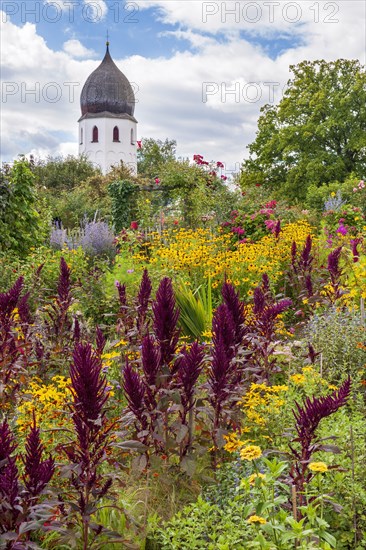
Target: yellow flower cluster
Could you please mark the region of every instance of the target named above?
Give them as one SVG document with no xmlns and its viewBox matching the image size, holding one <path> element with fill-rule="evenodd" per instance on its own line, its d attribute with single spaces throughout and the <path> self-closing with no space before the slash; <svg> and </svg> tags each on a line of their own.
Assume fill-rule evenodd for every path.
<svg viewBox="0 0 366 550">
<path fill-rule="evenodd" d="M 257 432 L 256 428 L 261 428 L 262 433 L 262 437 L 264 437 L 265 429 L 273 415 L 278 415 L 282 406 L 284 405 L 283 393 L 288 390 L 288 386 L 282 385 L 267 386 L 266 384 L 258 384 L 252 383 L 248 391 L 239 402 L 245 415 L 245 424 L 251 428 L 251 432 Z"/>
<path fill-rule="evenodd" d="M 247 442 L 248 441 L 243 441 L 239 439 L 237 433 L 235 432 L 230 433 L 232 434 L 224 435 L 224 439 L 226 440 L 226 444 L 224 445 L 224 449 L 230 453 L 236 452 L 238 450 L 244 446 Z"/>
<path fill-rule="evenodd" d="M 260 473 L 254 473 L 249 476 L 248 481 L 250 485 L 254 485 L 258 479 L 259 480 L 263 481 L 266 479 L 266 475 L 259 472 Z"/>
<path fill-rule="evenodd" d="M 313 462 L 309 464 L 309 469 L 313 472 L 318 473 L 323 473 L 327 471 L 328 471 L 328 466 L 323 462 Z"/>
<path fill-rule="evenodd" d="M 241 243 L 233 250 L 229 235 L 207 229 L 199 229 L 195 230 L 182 228 L 169 233 L 164 231 L 161 235 L 155 233 L 150 235 L 149 257 L 145 254 L 140 252 L 134 256 L 134 262 L 157 264 L 164 273 L 171 276 L 180 275 L 196 283 L 211 279 L 213 288 L 219 286 L 225 278 L 245 293 L 252 293 L 252 287 L 256 285 L 265 271 L 273 281 L 283 274 L 284 267 L 291 259 L 291 245 L 294 240 L 300 249 L 305 242 L 307 235 L 312 233 L 310 225 L 304 220 L 284 226 L 278 238 L 271 234 L 254 243 Z"/>
<path fill-rule="evenodd" d="M 255 445 L 250 445 L 245 447 L 240 450 L 240 457 L 243 461 L 244 460 L 252 461 L 261 457 L 262 456 L 262 452 L 260 447 Z"/>
<path fill-rule="evenodd" d="M 33 410 L 35 413 L 37 424 L 44 430 L 48 430 L 43 437 L 43 441 L 46 446 L 54 444 L 54 432 L 51 430 L 62 428 L 71 428 L 71 422 L 70 415 L 64 414 L 66 409 L 67 404 L 71 399 L 72 394 L 69 388 L 71 380 L 63 376 L 53 376 L 49 385 L 43 384 L 41 380 L 37 378 L 32 379 L 27 387 L 21 395 L 21 402 L 17 409 L 17 418 L 16 423 L 21 434 L 27 433 L 32 421 Z M 57 437 L 58 441 L 63 438 Z"/>
<path fill-rule="evenodd" d="M 266 519 L 260 516 L 256 515 L 251 515 L 247 520 L 248 523 L 253 524 L 265 524 L 267 523 Z"/>
</svg>

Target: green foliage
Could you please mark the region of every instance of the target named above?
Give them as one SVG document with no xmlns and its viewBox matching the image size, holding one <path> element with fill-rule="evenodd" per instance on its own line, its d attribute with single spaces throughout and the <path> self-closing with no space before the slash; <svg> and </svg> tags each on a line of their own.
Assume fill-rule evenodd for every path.
<svg viewBox="0 0 366 550">
<path fill-rule="evenodd" d="M 197 227 L 207 218 L 215 218 L 215 221 L 221 221 L 228 213 L 233 205 L 235 200 L 235 196 L 219 179 L 210 177 L 208 173 L 204 171 L 202 167 L 197 165 L 191 165 L 188 160 L 179 161 L 175 160 L 171 160 L 164 165 L 159 173 L 159 177 L 161 180 L 161 186 L 164 205 L 171 205 L 182 218 L 185 225 L 192 227 Z"/>
<path fill-rule="evenodd" d="M 342 182 L 336 181 L 325 184 L 319 187 L 314 184 L 309 185 L 307 192 L 305 203 L 307 206 L 319 212 L 323 212 L 325 202 L 334 194 L 340 194 L 342 201 L 353 206 L 362 208 L 366 215 L 366 191 L 358 188 L 358 183 L 360 182 L 360 178 L 353 173 Z M 352 190 L 357 189 L 357 192 Z"/>
<path fill-rule="evenodd" d="M 304 333 L 304 340 L 311 342 L 317 352 L 322 352 L 322 372 L 329 382 L 336 383 L 345 378 L 348 374 L 355 380 L 359 379 L 361 371 L 365 361 L 363 350 L 358 347 L 359 343 L 364 341 L 366 330 L 364 324 L 358 311 L 338 311 L 334 307 L 322 315 L 314 315 L 305 328 Z"/>
<path fill-rule="evenodd" d="M 221 507 L 204 501 L 200 496 L 195 503 L 186 507 L 161 528 L 155 529 L 148 539 L 145 550 L 194 550 L 198 549 L 217 550 L 235 549 L 246 548 L 242 545 L 243 535 L 249 533 L 249 527 L 246 522 L 247 506 L 243 506 L 241 502 L 234 502 L 230 509 Z"/>
<path fill-rule="evenodd" d="M 1 171 L 0 178 L 0 251 L 7 251 L 12 250 L 19 254 L 23 254 L 27 252 L 30 246 L 40 244 L 45 237 L 48 229 L 49 216 L 43 202 L 39 206 L 42 211 L 42 217 L 38 211 L 37 196 L 34 181 L 35 179 L 32 173 L 29 162 L 23 158 L 19 160 L 15 161 L 11 168 L 6 167 Z"/>
<path fill-rule="evenodd" d="M 33 163 L 33 170 L 35 177 L 35 181 L 38 186 L 59 191 L 64 190 L 71 190 L 89 178 L 96 176 L 99 172 L 85 156 L 76 157 L 69 155 L 65 158 L 61 156 L 57 157 L 48 157 L 45 161 L 39 160 Z"/>
<path fill-rule="evenodd" d="M 129 227 L 131 222 L 135 219 L 137 210 L 137 194 L 139 190 L 138 185 L 131 181 L 128 180 L 116 181 L 111 182 L 108 188 L 112 203 L 112 218 L 114 226 L 116 232 L 118 232 L 125 228 Z"/>
<path fill-rule="evenodd" d="M 293 199 L 304 198 L 310 184 L 318 186 L 337 180 L 344 181 L 352 172 L 363 173 L 366 166 L 365 146 L 366 142 L 366 74 L 363 66 L 357 61 L 353 60 L 340 59 L 331 63 L 321 60 L 312 62 L 304 61 L 297 65 L 290 67 L 295 76 L 289 82 L 283 98 L 277 106 L 267 105 L 262 108 L 255 141 L 249 146 L 250 158 L 244 162 L 241 183 L 243 188 L 255 184 L 264 184 L 272 189 L 278 189 Z"/>
<path fill-rule="evenodd" d="M 212 281 L 208 280 L 207 287 L 201 286 L 197 288 L 194 292 L 189 288 L 182 285 L 175 292 L 175 296 L 180 310 L 179 323 L 185 336 L 190 336 L 193 340 L 203 338 L 203 333 L 210 330 L 212 322 L 212 305 L 211 282 Z"/>
<path fill-rule="evenodd" d="M 337 541 L 328 531 L 330 525 L 322 518 L 323 510 L 322 494 L 309 505 L 302 507 L 302 518 L 296 519 L 283 506 L 289 497 L 289 488 L 284 482 L 283 477 L 288 465 L 275 459 L 263 459 L 260 466 L 263 478 L 257 477 L 255 481 L 250 481 L 244 462 L 232 464 L 217 481 L 226 485 L 225 476 L 230 475 L 229 487 L 235 484 L 229 495 L 214 503 L 209 498 L 205 500 L 201 497 L 193 504 L 185 508 L 169 521 L 158 527 L 154 526 L 146 544 L 146 550 L 183 550 L 204 548 L 214 550 L 249 550 L 253 549 L 272 550 L 290 550 L 295 547 L 302 550 L 335 548 Z M 258 475 L 258 464 L 253 464 L 253 474 Z M 250 520 L 256 517 L 260 522 Z"/>
<path fill-rule="evenodd" d="M 157 177 L 163 165 L 168 162 L 175 159 L 176 149 L 176 141 L 166 138 L 164 142 L 160 140 L 156 140 L 152 138 L 142 138 L 142 146 L 137 151 L 137 159 L 138 173 L 150 179 Z"/>
<path fill-rule="evenodd" d="M 54 189 L 42 191 L 52 210 L 52 216 L 60 219 L 64 228 L 72 229 L 80 226 L 81 222 L 86 218 L 92 220 L 97 212 L 98 218 L 108 221 L 111 217 L 111 199 L 108 193 L 108 184 L 106 176 L 96 175 L 89 178 L 71 190 L 63 190 L 56 193 Z"/>
</svg>

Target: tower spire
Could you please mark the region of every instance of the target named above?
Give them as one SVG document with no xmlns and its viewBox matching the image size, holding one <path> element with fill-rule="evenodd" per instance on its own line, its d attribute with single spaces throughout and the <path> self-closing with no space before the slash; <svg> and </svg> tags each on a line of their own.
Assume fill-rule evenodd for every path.
<svg viewBox="0 0 366 550">
<path fill-rule="evenodd" d="M 110 44 L 109 39 L 109 32 L 107 29 L 106 37 L 106 41 L 107 51 L 108 49 Z"/>
</svg>

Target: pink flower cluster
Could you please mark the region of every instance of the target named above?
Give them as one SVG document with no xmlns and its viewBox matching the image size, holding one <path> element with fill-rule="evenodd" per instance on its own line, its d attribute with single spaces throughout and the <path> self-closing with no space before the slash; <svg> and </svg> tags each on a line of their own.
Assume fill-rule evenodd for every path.
<svg viewBox="0 0 366 550">
<path fill-rule="evenodd" d="M 353 192 L 356 192 L 360 190 L 365 188 L 365 185 L 364 180 L 361 180 L 358 185 L 358 186 L 353 188 Z"/>
</svg>

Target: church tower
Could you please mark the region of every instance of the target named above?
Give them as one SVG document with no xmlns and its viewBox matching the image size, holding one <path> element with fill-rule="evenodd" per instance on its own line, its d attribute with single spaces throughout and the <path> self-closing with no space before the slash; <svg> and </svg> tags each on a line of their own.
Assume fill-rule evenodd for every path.
<svg viewBox="0 0 366 550">
<path fill-rule="evenodd" d="M 134 117 L 135 97 L 130 83 L 126 77 L 118 68 L 112 59 L 109 50 L 109 42 L 107 42 L 106 54 L 101 64 L 91 74 L 86 81 L 82 90 L 80 101 L 82 115 L 79 121 L 79 154 L 85 154 L 93 164 L 98 165 L 105 175 L 113 165 L 119 164 L 121 160 L 136 173 L 137 169 L 136 142 L 136 131 L 137 121 Z"/>
</svg>

